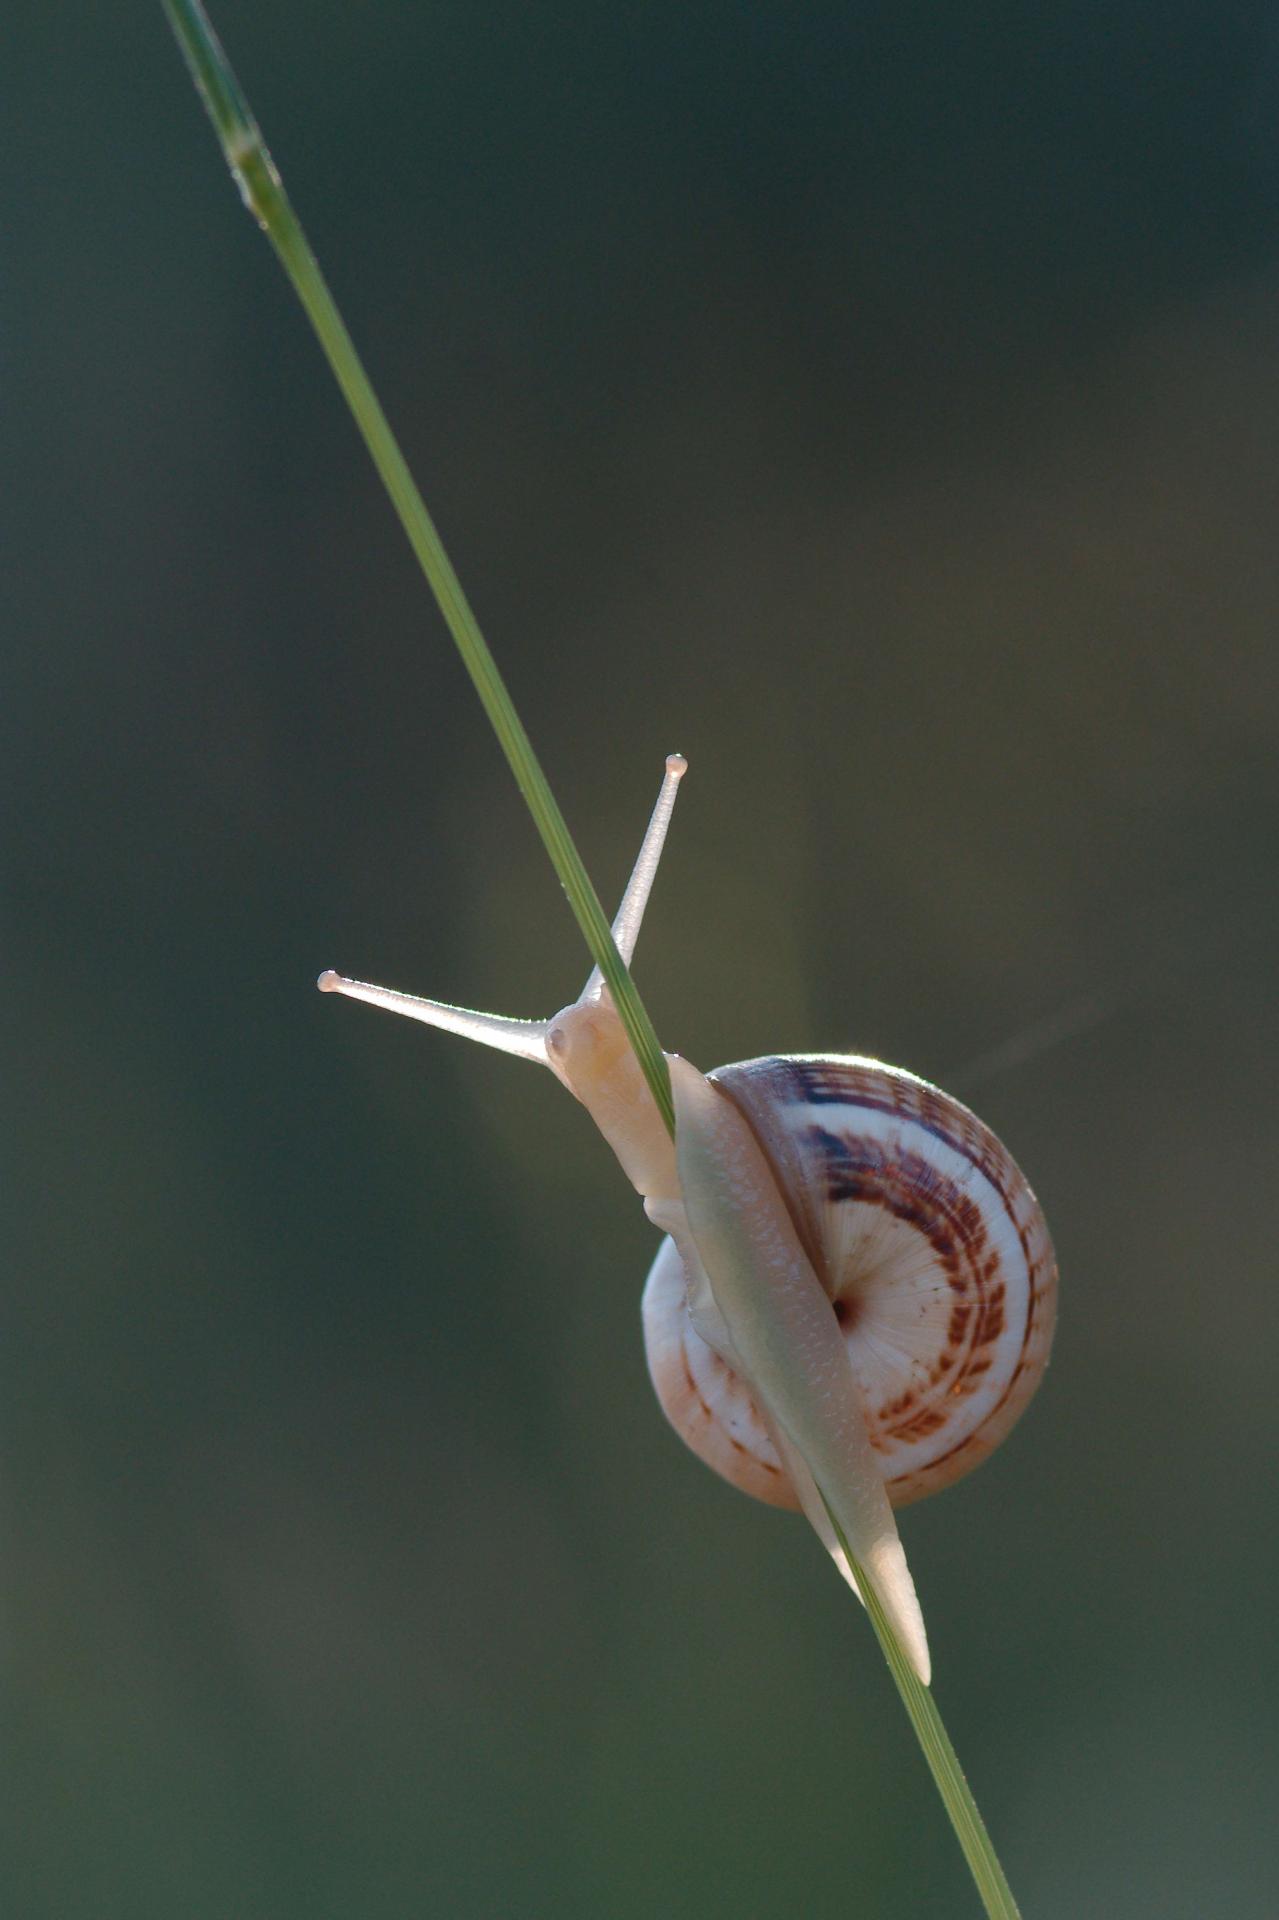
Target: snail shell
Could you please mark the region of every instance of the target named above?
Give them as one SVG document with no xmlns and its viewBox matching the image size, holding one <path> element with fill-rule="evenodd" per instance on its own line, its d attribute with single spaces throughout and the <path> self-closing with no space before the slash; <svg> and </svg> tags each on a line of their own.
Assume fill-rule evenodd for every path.
<svg viewBox="0 0 1279 1920">
<path fill-rule="evenodd" d="M 998 1140 L 965 1106 L 913 1074 L 855 1056 L 776 1056 L 729 1065 L 708 1076 L 742 1113 L 770 1162 L 799 1235 L 840 1321 L 889 1498 L 896 1507 L 941 1489 L 979 1465 L 1009 1432 L 1032 1397 L 1048 1361 L 1056 1314 L 1056 1263 L 1045 1220 L 1026 1179 Z M 742 1490 L 775 1506 L 800 1506 L 769 1431 L 743 1382 L 697 1333 L 687 1311 L 682 1264 L 668 1237 L 650 1271 L 642 1303 L 649 1373 L 668 1420 L 699 1458 Z"/>
</svg>

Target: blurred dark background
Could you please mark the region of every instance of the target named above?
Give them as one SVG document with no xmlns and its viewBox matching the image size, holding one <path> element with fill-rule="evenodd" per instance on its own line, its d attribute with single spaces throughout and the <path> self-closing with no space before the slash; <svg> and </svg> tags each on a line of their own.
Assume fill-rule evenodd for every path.
<svg viewBox="0 0 1279 1920">
<path fill-rule="evenodd" d="M 785 1047 L 869 1050 L 952 1084 L 1003 1134 L 1042 1194 L 1064 1268 L 1056 1363 L 1025 1425 L 987 1468 L 903 1522 L 933 1641 L 938 1696 L 1029 1919 L 1274 1917 L 1275 1253 L 1279 765 L 1279 12 L 1237 3 L 550 6 L 219 0 L 216 18 L 604 895 L 620 891 L 669 748 L 692 761 L 638 971 L 663 1039 L 704 1066 Z M 721 1487 L 667 1433 L 644 1376 L 637 1303 L 654 1238 L 605 1147 L 547 1075 L 313 992 L 322 965 L 506 1012 L 547 1013 L 575 993 L 588 962 L 473 696 L 283 277 L 239 207 L 158 6 L 15 9 L 7 23 L 1 354 L 8 649 L 2 726 L 8 1154 L 3 1390 L 4 1911 L 19 1920 L 390 1920 L 390 1916 L 966 1916 L 977 1904 L 862 1617 L 804 1528 Z"/>
</svg>

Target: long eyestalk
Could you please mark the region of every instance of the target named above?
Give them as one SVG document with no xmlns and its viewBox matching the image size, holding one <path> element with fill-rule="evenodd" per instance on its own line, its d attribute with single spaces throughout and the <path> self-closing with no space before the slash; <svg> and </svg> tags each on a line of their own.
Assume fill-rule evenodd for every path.
<svg viewBox="0 0 1279 1920">
<path fill-rule="evenodd" d="M 687 762 L 681 754 L 668 755 L 659 795 L 622 901 L 612 926 L 613 937 L 623 961 L 628 967 L 633 959 L 643 918 L 654 882 L 674 808 L 679 783 L 687 769 Z M 589 999 L 598 991 L 603 978 L 598 965 L 589 977 L 580 998 Z"/>
<path fill-rule="evenodd" d="M 635 932 L 620 914 L 616 940 L 512 702 L 287 197 L 253 115 L 199 0 L 163 0 L 163 5 L 213 123 L 246 206 L 267 234 L 312 324 L 439 605 L 562 884 L 592 956 L 609 990 L 668 1131 L 674 1134 L 674 1111 L 667 1063 L 617 943 Z M 948 1741 L 931 1695 L 915 1673 L 901 1640 L 832 1513 L 830 1519 L 868 1605 L 879 1639 L 990 1920 L 1018 1920 L 1017 1909 L 990 1840 Z M 651 873 L 635 889 L 640 914 Z M 432 1007 L 465 1020 L 488 1018 Z M 333 976 L 330 986 L 351 987 Z"/>
<path fill-rule="evenodd" d="M 322 992 L 333 992 L 386 1009 L 507 1053 L 547 1064 L 546 1022 L 505 1017 L 462 1008 L 347 978 L 330 969 L 320 975 L 316 984 Z"/>
</svg>

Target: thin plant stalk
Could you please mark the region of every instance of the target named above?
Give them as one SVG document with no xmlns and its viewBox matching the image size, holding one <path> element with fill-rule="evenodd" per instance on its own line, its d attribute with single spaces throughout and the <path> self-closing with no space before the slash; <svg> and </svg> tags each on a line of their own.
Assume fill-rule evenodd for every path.
<svg viewBox="0 0 1279 1920">
<path fill-rule="evenodd" d="M 508 691 L 286 193 L 244 93 L 198 0 L 164 0 L 165 9 L 211 118 L 244 203 L 271 242 L 307 314 L 439 606 L 565 892 L 589 950 L 604 979 L 667 1128 L 674 1135 L 674 1115 L 667 1065 L 652 1023 L 614 941 L 607 918 Z"/>
<path fill-rule="evenodd" d="M 1020 1920 L 1020 1913 L 998 1856 L 929 1687 L 919 1679 L 884 1610 L 873 1583 L 865 1578 L 828 1503 L 824 1503 L 836 1535 L 852 1566 L 875 1633 L 893 1679 L 990 1920 Z"/>
<path fill-rule="evenodd" d="M 162 0 L 166 13 L 208 111 L 243 201 L 272 244 L 303 306 L 411 543 L 559 878 L 593 959 L 600 969 L 665 1124 L 674 1134 L 674 1111 L 666 1061 L 650 1018 L 614 941 L 606 915 L 486 642 L 292 207 L 250 107 L 199 0 Z M 930 1691 L 917 1677 L 869 1581 L 831 1515 L 884 1655 L 990 1920 L 1018 1920 L 1018 1908 Z"/>
</svg>

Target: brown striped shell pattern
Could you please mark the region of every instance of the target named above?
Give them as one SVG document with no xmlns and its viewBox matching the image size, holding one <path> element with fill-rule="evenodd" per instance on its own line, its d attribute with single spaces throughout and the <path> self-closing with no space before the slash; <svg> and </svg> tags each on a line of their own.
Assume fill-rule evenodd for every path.
<svg viewBox="0 0 1279 1920">
<path fill-rule="evenodd" d="M 1056 1314 L 1056 1264 L 1044 1216 L 1024 1176 L 993 1133 L 962 1104 L 911 1073 L 855 1056 L 776 1056 L 725 1066 L 708 1076 L 743 1116 L 770 1162 L 798 1235 L 835 1309 L 864 1406 L 872 1446 L 892 1505 L 904 1505 L 956 1481 L 988 1456 L 1016 1423 L 1033 1395 L 1048 1361 Z M 800 1506 L 765 1422 L 742 1381 L 696 1331 L 687 1309 L 683 1268 L 673 1241 L 666 1238 L 650 1272 L 642 1304 L 648 1367 L 661 1404 L 675 1430 L 704 1462 L 746 1493 L 777 1506 Z"/>
</svg>

